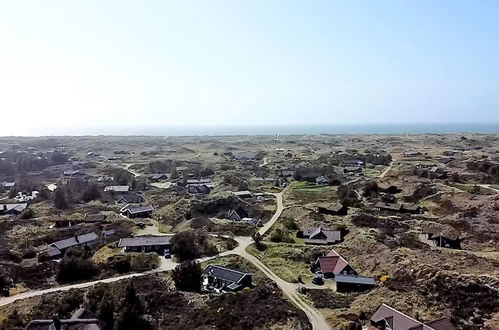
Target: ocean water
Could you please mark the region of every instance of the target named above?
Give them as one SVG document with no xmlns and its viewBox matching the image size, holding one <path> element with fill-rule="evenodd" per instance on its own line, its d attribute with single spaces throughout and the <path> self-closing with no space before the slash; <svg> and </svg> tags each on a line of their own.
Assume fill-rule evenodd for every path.
<svg viewBox="0 0 499 330">
<path fill-rule="evenodd" d="M 50 136 L 73 135 L 109 135 L 128 136 L 133 135 L 156 136 L 182 136 L 223 135 L 272 135 L 279 134 L 283 135 L 304 134 L 419 134 L 472 133 L 499 134 L 499 123 L 406 123 L 402 124 L 352 124 L 316 125 L 258 126 L 136 126 L 77 126 L 55 127 L 40 127 L 24 132 L 20 132 L 13 135 L 28 136 Z"/>
</svg>

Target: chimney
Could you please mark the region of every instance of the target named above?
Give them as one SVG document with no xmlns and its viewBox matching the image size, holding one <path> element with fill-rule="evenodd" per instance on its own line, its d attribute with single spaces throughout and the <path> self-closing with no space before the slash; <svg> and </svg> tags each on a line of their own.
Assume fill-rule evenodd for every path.
<svg viewBox="0 0 499 330">
<path fill-rule="evenodd" d="M 58 313 L 54 313 L 56 314 L 53 314 L 52 318 L 55 330 L 61 330 L 62 327 L 61 322 L 59 318 Z"/>
<path fill-rule="evenodd" d="M 77 233 L 76 235 L 75 233 L 74 237 L 77 243 L 80 243 L 79 240 Z"/>
</svg>

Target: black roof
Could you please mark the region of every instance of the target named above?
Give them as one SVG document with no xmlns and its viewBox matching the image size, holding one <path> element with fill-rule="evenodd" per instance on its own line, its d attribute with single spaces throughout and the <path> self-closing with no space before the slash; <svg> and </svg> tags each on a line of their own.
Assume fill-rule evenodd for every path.
<svg viewBox="0 0 499 330">
<path fill-rule="evenodd" d="M 254 274 L 247 272 L 245 272 L 218 265 L 209 265 L 204 269 L 203 273 L 208 274 L 217 278 L 225 280 L 233 283 L 237 283 L 241 281 L 245 276 L 251 276 Z"/>
<path fill-rule="evenodd" d="M 370 277 L 366 277 L 355 275 L 345 275 L 337 274 L 334 279 L 336 281 L 334 282 L 343 283 L 361 284 L 368 285 L 375 285 L 375 282 L 374 278 Z"/>
<path fill-rule="evenodd" d="M 128 194 L 118 194 L 115 196 L 115 200 L 119 202 L 130 203 L 140 203 L 144 202 L 144 197 L 138 194 L 130 193 L 126 193 Z"/>
<path fill-rule="evenodd" d="M 127 247 L 144 246 L 165 245 L 169 245 L 170 243 L 171 236 L 141 236 L 137 237 L 123 238 L 119 241 L 118 247 Z"/>
<path fill-rule="evenodd" d="M 130 205 L 126 205 L 126 206 L 122 208 L 120 212 L 127 212 L 127 211 L 131 214 L 137 214 L 154 211 L 154 209 L 152 206 L 148 205 L 144 206 Z"/>
</svg>

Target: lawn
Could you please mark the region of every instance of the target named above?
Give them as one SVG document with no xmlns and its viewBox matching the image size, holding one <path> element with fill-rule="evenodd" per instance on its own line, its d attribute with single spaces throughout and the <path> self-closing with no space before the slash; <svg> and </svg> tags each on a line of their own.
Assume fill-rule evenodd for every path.
<svg viewBox="0 0 499 330">
<path fill-rule="evenodd" d="M 332 186 L 327 186 L 317 185 L 312 183 L 300 181 L 295 181 L 291 183 L 290 188 L 285 194 L 284 202 L 286 206 L 298 204 L 301 205 L 315 202 L 326 201 L 334 199 L 337 195 L 337 188 Z"/>
<path fill-rule="evenodd" d="M 292 244 L 278 243 L 266 243 L 267 247 L 266 251 L 258 251 L 253 244 L 247 248 L 247 252 L 255 256 L 274 272 L 277 275 L 286 281 L 294 283 L 298 281 L 299 275 L 305 283 L 311 283 L 312 278 L 312 274 L 310 270 L 310 264 L 315 258 L 315 256 L 323 252 L 328 252 L 330 248 L 306 246 L 300 246 Z"/>
</svg>

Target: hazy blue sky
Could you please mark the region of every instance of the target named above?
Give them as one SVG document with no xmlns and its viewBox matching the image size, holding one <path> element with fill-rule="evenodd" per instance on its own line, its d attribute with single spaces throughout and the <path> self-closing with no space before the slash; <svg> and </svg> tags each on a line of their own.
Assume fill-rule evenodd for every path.
<svg viewBox="0 0 499 330">
<path fill-rule="evenodd" d="M 16 120 L 0 127 L 0 135 L 16 133 L 16 124 L 25 128 L 47 125 L 220 125 L 376 123 L 393 122 L 499 122 L 499 1 L 418 0 L 414 1 L 235 1 L 37 1 L 0 1 L 0 109 L 2 121 L 9 118 Z"/>
</svg>

